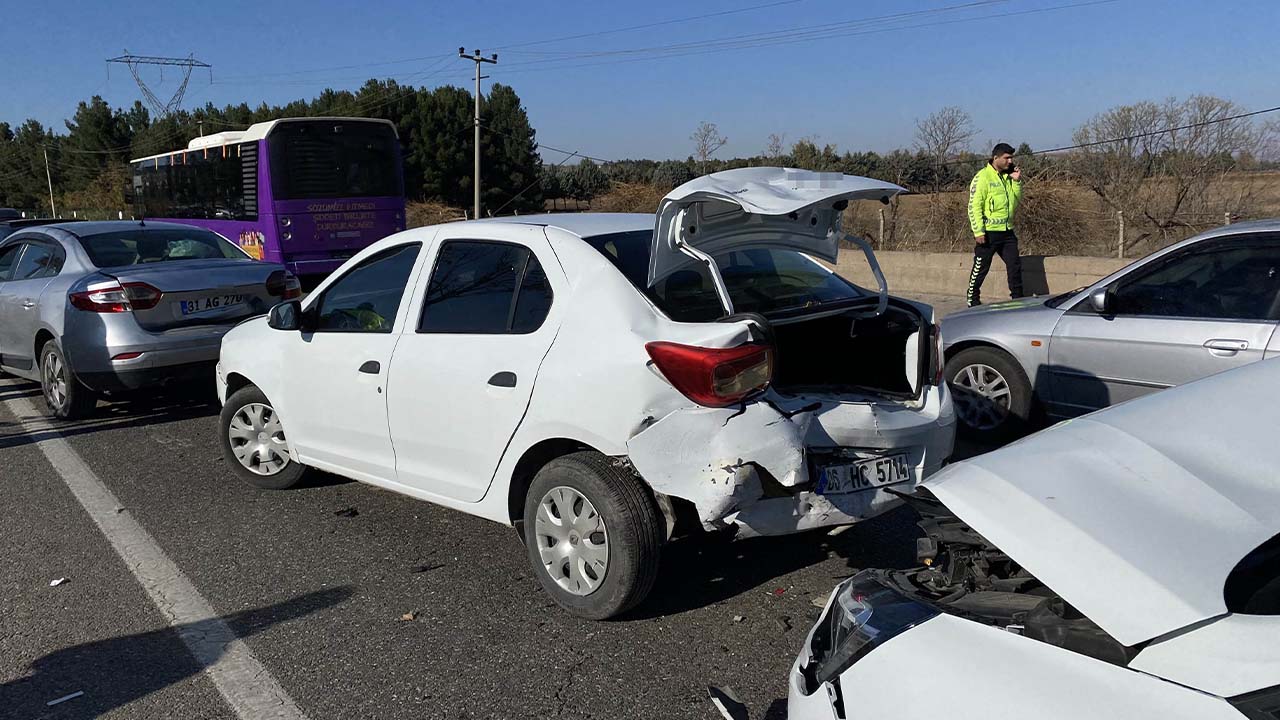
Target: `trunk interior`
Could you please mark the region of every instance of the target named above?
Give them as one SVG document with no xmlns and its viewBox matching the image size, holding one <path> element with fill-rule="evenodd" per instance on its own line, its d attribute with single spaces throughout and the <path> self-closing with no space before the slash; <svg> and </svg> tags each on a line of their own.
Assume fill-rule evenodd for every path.
<svg viewBox="0 0 1280 720">
<path fill-rule="evenodd" d="M 777 354 L 773 388 L 784 394 L 847 392 L 867 392 L 900 399 L 917 397 L 926 380 L 929 368 L 932 328 L 915 308 L 905 303 L 892 300 L 885 312 L 873 318 L 855 318 L 867 308 L 860 306 L 840 314 L 808 319 L 773 320 L 771 324 Z"/>
</svg>

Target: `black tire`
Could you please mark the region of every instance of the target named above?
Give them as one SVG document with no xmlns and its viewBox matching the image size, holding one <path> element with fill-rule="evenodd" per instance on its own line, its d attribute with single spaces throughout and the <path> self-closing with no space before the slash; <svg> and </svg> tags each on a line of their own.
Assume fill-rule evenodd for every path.
<svg viewBox="0 0 1280 720">
<path fill-rule="evenodd" d="M 557 603 L 574 615 L 593 620 L 602 620 L 617 616 L 641 603 L 650 592 L 656 579 L 665 523 L 651 494 L 630 468 L 595 452 L 579 452 L 552 460 L 536 474 L 525 500 L 524 521 L 527 555 L 540 584 Z M 538 508 L 549 492 L 560 487 L 570 488 L 588 500 L 603 521 L 607 540 L 607 567 L 598 586 L 588 594 L 579 595 L 562 588 L 542 561 L 537 526 Z"/>
<path fill-rule="evenodd" d="M 77 420 L 89 416 L 96 407 L 98 396 L 79 381 L 57 342 L 51 339 L 42 346 L 38 366 L 42 391 L 47 413 L 53 418 L 66 421 Z"/>
<path fill-rule="evenodd" d="M 959 431 L 971 439 L 987 442 L 1004 442 L 1023 434 L 1029 429 L 1033 405 L 1032 388 L 1024 370 L 1011 356 L 999 349 L 988 347 L 972 347 L 955 354 L 945 364 L 944 374 L 955 402 Z M 984 366 L 993 370 L 1003 378 L 1009 390 L 1007 406 L 1003 407 L 973 392 L 966 386 L 972 384 L 967 369 L 976 366 Z"/>
<path fill-rule="evenodd" d="M 239 459 L 231 435 L 232 423 L 241 410 L 253 405 L 265 406 L 273 417 L 275 411 L 269 400 L 257 386 L 249 385 L 238 390 L 224 403 L 220 414 L 218 427 L 219 443 L 223 457 L 234 473 L 243 480 L 257 487 L 272 490 L 283 490 L 293 487 L 301 480 L 307 469 L 304 465 L 291 458 L 276 472 L 269 474 L 261 474 L 246 467 Z M 283 440 L 283 429 L 279 435 Z"/>
</svg>

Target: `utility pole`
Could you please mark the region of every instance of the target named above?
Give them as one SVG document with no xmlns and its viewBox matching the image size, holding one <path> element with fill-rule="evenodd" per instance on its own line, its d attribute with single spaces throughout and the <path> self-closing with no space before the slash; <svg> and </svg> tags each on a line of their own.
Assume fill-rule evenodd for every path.
<svg viewBox="0 0 1280 720">
<path fill-rule="evenodd" d="M 473 55 L 467 55 L 464 47 L 459 47 L 459 57 L 468 60 L 475 62 L 476 73 L 475 80 L 474 140 L 474 177 L 473 181 L 474 193 L 474 218 L 478 220 L 481 216 L 480 183 L 481 179 L 480 96 L 481 67 L 483 63 L 497 64 L 497 53 L 492 54 L 490 58 L 483 57 L 478 49 L 473 51 Z"/>
<path fill-rule="evenodd" d="M 46 176 L 48 185 L 51 207 L 51 217 L 56 218 L 57 216 L 51 179 L 51 175 L 47 153 L 47 149 L 43 149 L 43 154 L 44 162 L 46 166 Z"/>
</svg>

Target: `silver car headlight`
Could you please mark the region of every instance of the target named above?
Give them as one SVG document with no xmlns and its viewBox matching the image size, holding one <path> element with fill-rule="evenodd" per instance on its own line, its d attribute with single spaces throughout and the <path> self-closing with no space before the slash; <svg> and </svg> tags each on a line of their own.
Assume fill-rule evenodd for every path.
<svg viewBox="0 0 1280 720">
<path fill-rule="evenodd" d="M 810 646 L 810 662 L 802 669 L 810 693 L 823 684 L 837 677 L 859 659 L 883 642 L 937 615 L 939 611 L 930 606 L 915 600 L 883 583 L 877 573 L 864 570 L 838 587 L 825 615 L 818 621 Z"/>
</svg>

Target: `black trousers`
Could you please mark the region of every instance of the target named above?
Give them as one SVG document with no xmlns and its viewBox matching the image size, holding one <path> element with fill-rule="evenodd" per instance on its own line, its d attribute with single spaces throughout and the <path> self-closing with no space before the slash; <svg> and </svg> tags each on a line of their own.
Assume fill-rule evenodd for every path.
<svg viewBox="0 0 1280 720">
<path fill-rule="evenodd" d="M 1017 236 L 1011 231 L 987 231 L 985 235 L 986 243 L 974 245 L 974 260 L 966 295 L 967 303 L 971 306 L 979 304 L 982 284 L 988 273 L 992 264 L 994 255 L 998 253 L 1006 266 L 1010 296 L 1016 299 L 1024 296 L 1021 267 Z"/>
</svg>

